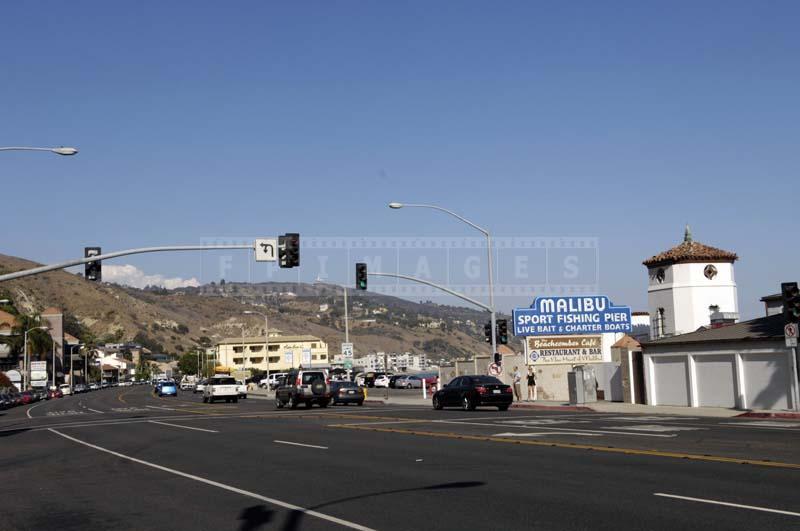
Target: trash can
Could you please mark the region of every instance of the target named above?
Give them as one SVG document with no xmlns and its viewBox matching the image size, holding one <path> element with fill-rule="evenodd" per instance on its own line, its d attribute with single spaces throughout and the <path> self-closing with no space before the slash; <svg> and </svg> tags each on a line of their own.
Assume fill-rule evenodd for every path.
<svg viewBox="0 0 800 531">
<path fill-rule="evenodd" d="M 573 405 L 589 403 L 593 403 L 597 401 L 596 388 L 596 381 L 594 368 L 586 366 L 575 366 L 573 371 L 568 372 L 568 383 L 570 404 Z"/>
</svg>

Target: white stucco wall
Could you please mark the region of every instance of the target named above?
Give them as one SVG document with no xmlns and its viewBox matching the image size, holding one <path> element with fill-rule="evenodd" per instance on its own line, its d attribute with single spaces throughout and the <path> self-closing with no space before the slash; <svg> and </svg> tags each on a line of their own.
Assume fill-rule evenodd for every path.
<svg viewBox="0 0 800 531">
<path fill-rule="evenodd" d="M 662 267 L 652 267 L 648 269 L 648 309 L 652 323 L 657 317 L 659 308 L 665 308 L 665 335 L 676 335 L 695 331 L 699 328 L 710 324 L 710 306 L 715 305 L 719 307 L 719 311 L 724 312 L 738 313 L 738 299 L 733 264 L 716 262 L 701 262 L 697 263 L 681 263 L 663 267 L 665 274 L 664 282 L 658 283 L 657 272 Z M 707 265 L 714 265 L 719 273 L 712 279 L 705 278 L 704 270 Z M 651 326 L 651 338 L 657 333 L 656 326 Z"/>
</svg>

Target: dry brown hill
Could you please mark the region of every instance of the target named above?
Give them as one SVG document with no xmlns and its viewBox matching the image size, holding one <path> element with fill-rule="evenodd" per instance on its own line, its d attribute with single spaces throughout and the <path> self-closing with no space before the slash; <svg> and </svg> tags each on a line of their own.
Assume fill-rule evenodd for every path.
<svg viewBox="0 0 800 531">
<path fill-rule="evenodd" d="M 196 347 L 203 336 L 212 339 L 241 336 L 243 323 L 247 336 L 263 333 L 263 319 L 241 314 L 245 309 L 256 309 L 269 314 L 271 330 L 276 328 L 287 334 L 310 333 L 328 342 L 331 353 L 337 352 L 339 343 L 344 341 L 341 290 L 325 285 L 293 284 L 250 284 L 232 283 L 175 290 L 145 290 L 87 281 L 80 276 L 62 270 L 0 283 L 0 299 L 6 293 L 20 310 L 33 314 L 53 305 L 73 316 L 97 338 L 118 341 L 135 341 L 161 346 L 164 352 L 178 354 Z M 422 304 L 392 297 L 361 292 L 351 292 L 351 340 L 355 345 L 356 355 L 372 352 L 426 352 L 432 360 L 468 355 L 488 350 L 482 340 L 482 329 L 486 314 L 463 308 L 428 303 Z M 0 272 L 8 272 L 36 266 L 40 264 L 0 254 Z M 439 322 L 441 329 L 431 329 L 421 324 Z"/>
</svg>

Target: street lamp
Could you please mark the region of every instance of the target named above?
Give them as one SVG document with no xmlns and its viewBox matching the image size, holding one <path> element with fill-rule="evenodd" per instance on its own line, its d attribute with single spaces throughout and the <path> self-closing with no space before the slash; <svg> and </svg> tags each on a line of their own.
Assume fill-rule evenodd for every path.
<svg viewBox="0 0 800 531">
<path fill-rule="evenodd" d="M 269 356 L 270 358 L 269 349 L 269 337 L 268 322 L 268 318 L 267 314 L 258 311 L 250 310 L 245 310 L 242 314 L 249 315 L 259 315 L 264 318 L 265 326 L 265 353 L 267 368 L 266 367 L 267 377 L 267 389 L 269 392 L 269 385 L 270 365 Z"/>
<path fill-rule="evenodd" d="M 71 345 L 70 348 L 70 396 L 74 396 L 74 369 L 73 362 L 74 350 L 76 347 L 82 350 L 85 348 L 83 345 L 77 344 L 79 345 Z"/>
<path fill-rule="evenodd" d="M 491 315 L 491 327 L 492 333 L 491 338 L 492 356 L 496 353 L 497 349 L 496 340 L 496 320 L 494 300 L 493 279 L 493 266 L 492 245 L 491 236 L 489 231 L 448 209 L 436 205 L 424 204 L 406 204 L 398 202 L 389 202 L 389 208 L 397 210 L 405 207 L 416 208 L 427 208 L 437 210 L 448 214 L 456 218 L 484 234 L 487 240 L 488 269 L 489 283 L 489 303 Z"/>
<path fill-rule="evenodd" d="M 71 147 L 66 147 L 62 146 L 54 148 L 32 147 L 0 147 L 0 151 L 42 151 L 51 152 L 59 155 L 66 156 L 70 156 L 74 155 L 78 153 L 78 149 Z"/>
<path fill-rule="evenodd" d="M 28 352 L 27 343 L 28 333 L 32 331 L 37 330 L 49 331 L 51 327 L 43 326 L 34 327 L 25 331 L 24 334 L 24 351 L 23 360 L 25 368 L 24 375 L 24 380 L 23 384 L 24 390 L 27 390 L 30 383 L 30 362 Z"/>
</svg>

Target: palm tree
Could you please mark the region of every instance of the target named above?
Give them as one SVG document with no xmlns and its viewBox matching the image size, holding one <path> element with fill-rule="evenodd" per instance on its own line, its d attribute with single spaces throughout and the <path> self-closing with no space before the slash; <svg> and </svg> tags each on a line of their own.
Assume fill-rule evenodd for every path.
<svg viewBox="0 0 800 531">
<path fill-rule="evenodd" d="M 53 342 L 51 337 L 47 331 L 37 328 L 43 325 L 39 314 L 27 315 L 21 314 L 17 316 L 17 325 L 13 331 L 14 335 L 12 341 L 10 341 L 12 350 L 19 355 L 23 354 L 24 340 L 24 335 L 26 331 L 31 330 L 28 334 L 28 349 L 32 359 L 39 359 L 43 356 L 47 356 L 51 352 Z"/>
</svg>

